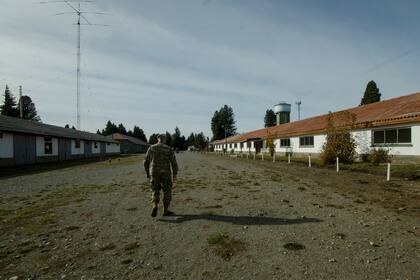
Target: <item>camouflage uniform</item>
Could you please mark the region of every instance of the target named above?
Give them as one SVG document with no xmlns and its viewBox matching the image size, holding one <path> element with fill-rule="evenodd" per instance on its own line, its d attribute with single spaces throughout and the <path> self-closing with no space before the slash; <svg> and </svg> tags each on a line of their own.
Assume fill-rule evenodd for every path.
<svg viewBox="0 0 420 280">
<path fill-rule="evenodd" d="M 159 143 L 151 146 L 148 150 L 146 154 L 146 158 L 144 162 L 144 166 L 147 176 L 151 175 L 152 202 L 159 203 L 160 199 L 160 191 L 162 188 L 164 194 L 163 199 L 163 203 L 169 205 L 172 195 L 172 178 L 176 176 L 178 171 L 178 167 L 174 152 L 168 145 Z M 150 171 L 150 163 L 151 165 L 151 174 Z M 172 166 L 172 172 L 170 171 Z"/>
</svg>

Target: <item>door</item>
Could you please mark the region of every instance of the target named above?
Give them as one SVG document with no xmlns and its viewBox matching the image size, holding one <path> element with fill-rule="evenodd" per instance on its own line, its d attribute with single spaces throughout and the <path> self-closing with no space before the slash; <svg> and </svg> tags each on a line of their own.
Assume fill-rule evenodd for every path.
<svg viewBox="0 0 420 280">
<path fill-rule="evenodd" d="M 84 141 L 84 150 L 85 158 L 91 158 L 92 156 L 92 143 L 89 141 Z"/>
<path fill-rule="evenodd" d="M 261 151 L 262 145 L 262 141 L 255 141 L 254 144 L 255 148 L 255 152 L 258 153 L 262 152 Z"/>
<path fill-rule="evenodd" d="M 58 143 L 58 148 L 59 160 L 62 161 L 66 160 L 66 140 L 62 138 L 59 138 Z"/>
<path fill-rule="evenodd" d="M 65 158 L 66 160 L 70 160 L 72 158 L 71 149 L 71 139 L 65 139 Z"/>
<path fill-rule="evenodd" d="M 100 142 L 100 153 L 101 157 L 107 156 L 106 155 L 106 143 L 102 142 Z"/>
<path fill-rule="evenodd" d="M 15 165 L 21 165 L 32 164 L 36 163 L 36 137 L 31 135 L 18 134 L 14 134 L 14 153 Z"/>
</svg>

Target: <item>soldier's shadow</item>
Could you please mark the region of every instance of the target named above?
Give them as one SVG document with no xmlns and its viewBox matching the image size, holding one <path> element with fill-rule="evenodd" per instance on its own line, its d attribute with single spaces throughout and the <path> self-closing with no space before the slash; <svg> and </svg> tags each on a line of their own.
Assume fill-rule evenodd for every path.
<svg viewBox="0 0 420 280">
<path fill-rule="evenodd" d="M 177 215 L 160 218 L 159 221 L 171 223 L 181 223 L 196 220 L 205 220 L 219 222 L 224 222 L 239 225 L 289 225 L 294 224 L 313 223 L 322 222 L 322 220 L 314 218 L 301 218 L 291 219 L 270 217 L 256 216 L 227 216 L 223 215 L 203 214 L 190 215 Z"/>
</svg>

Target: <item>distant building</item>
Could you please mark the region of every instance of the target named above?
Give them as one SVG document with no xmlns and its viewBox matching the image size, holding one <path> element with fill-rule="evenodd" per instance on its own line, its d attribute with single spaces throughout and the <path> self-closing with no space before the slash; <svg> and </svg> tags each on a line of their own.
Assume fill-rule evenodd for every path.
<svg viewBox="0 0 420 280">
<path fill-rule="evenodd" d="M 368 153 L 375 148 L 386 148 L 395 159 L 414 161 L 420 161 L 420 92 L 383 101 L 344 110 L 339 112 L 349 112 L 355 115 L 356 120 L 352 135 L 357 144 L 356 151 L 361 156 Z M 279 123 L 275 126 L 248 132 L 212 142 L 215 151 L 222 151 L 225 147 L 229 152 L 233 150 L 237 153 L 254 153 L 269 152 L 265 141 L 269 137 L 275 138 L 275 152 L 279 154 L 289 153 L 294 154 L 306 154 L 319 155 L 326 140 L 327 114 L 298 121 Z M 279 116 L 284 111 L 289 114 L 290 110 L 280 108 L 277 112 Z"/>
<path fill-rule="evenodd" d="M 121 147 L 121 153 L 124 154 L 128 154 L 145 153 L 150 145 L 147 143 L 137 138 L 118 133 L 113 134 L 106 136 L 111 139 L 115 140 L 119 142 Z"/>
<path fill-rule="evenodd" d="M 4 166 L 25 165 L 46 162 L 63 161 L 77 159 L 97 158 L 120 154 L 120 146 L 119 142 L 97 134 L 60 127 L 32 121 L 0 115 L 0 166 Z"/>
</svg>

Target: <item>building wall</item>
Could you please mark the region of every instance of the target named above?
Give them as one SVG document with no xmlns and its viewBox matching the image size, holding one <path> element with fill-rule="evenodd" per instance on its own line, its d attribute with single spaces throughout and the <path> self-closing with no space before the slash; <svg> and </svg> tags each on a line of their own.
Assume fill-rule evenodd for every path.
<svg viewBox="0 0 420 280">
<path fill-rule="evenodd" d="M 100 154 L 100 142 L 97 142 L 93 141 L 91 142 L 92 148 L 92 154 Z M 96 144 L 96 149 L 95 146 L 95 142 Z"/>
<path fill-rule="evenodd" d="M 76 141 L 77 140 L 73 139 L 71 141 L 71 154 L 74 155 L 84 155 L 84 141 L 82 140 L 80 140 L 80 147 L 78 148 L 76 148 Z"/>
<path fill-rule="evenodd" d="M 2 138 L 0 138 L 0 158 L 5 159 L 9 158 L 13 158 L 14 156 L 13 149 L 14 151 L 13 144 L 13 134 L 9 133 L 2 133 Z"/>
<path fill-rule="evenodd" d="M 58 138 L 52 138 L 52 153 L 50 154 L 45 154 L 45 138 L 42 136 L 36 136 L 36 153 L 37 157 L 43 157 L 58 156 Z"/>
<path fill-rule="evenodd" d="M 115 143 L 107 143 L 106 146 L 106 153 L 109 154 L 119 154 L 120 152 L 120 145 Z"/>
<path fill-rule="evenodd" d="M 411 127 L 411 144 L 395 145 L 391 145 L 383 146 L 384 149 L 388 149 L 391 155 L 402 156 L 415 156 L 420 157 L 420 123 L 415 124 L 407 124 L 394 126 L 376 127 L 374 129 L 382 129 Z M 322 151 L 322 147 L 326 140 L 326 135 L 314 135 L 314 145 L 310 147 L 301 147 L 300 144 L 299 137 L 290 137 L 290 147 L 280 147 L 280 139 L 274 140 L 276 153 L 282 153 L 291 152 L 297 154 L 318 154 Z M 373 129 L 370 128 L 368 129 L 361 129 L 353 131 L 352 135 L 356 142 L 356 152 L 359 154 L 366 154 L 375 148 L 380 148 L 372 145 L 372 133 Z M 251 142 L 251 148 L 247 149 L 247 143 L 244 143 L 244 147 L 241 149 L 238 142 L 237 148 L 234 148 L 233 143 L 229 143 L 227 150 L 229 153 L 233 148 L 235 152 L 241 152 L 245 153 L 249 151 L 252 153 L 255 152 L 255 147 L 253 142 Z M 220 144 L 215 147 L 215 151 L 222 151 L 226 144 Z M 268 152 L 265 142 L 261 151 L 264 152 Z"/>
<path fill-rule="evenodd" d="M 402 128 L 407 127 L 411 127 L 411 144 L 395 145 L 386 145 L 381 148 L 389 150 L 390 155 L 403 156 L 420 156 L 420 124 L 405 124 L 403 125 L 390 126 L 382 127 L 376 127 L 375 130 L 379 129 Z M 377 146 L 372 146 L 372 129 L 364 129 L 352 132 L 352 136 L 353 136 L 357 143 L 357 148 L 356 150 L 358 154 L 365 154 L 369 153 L 372 149 L 381 147 Z"/>
</svg>

